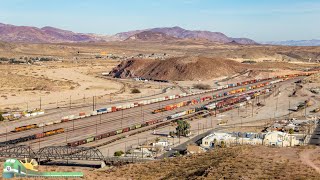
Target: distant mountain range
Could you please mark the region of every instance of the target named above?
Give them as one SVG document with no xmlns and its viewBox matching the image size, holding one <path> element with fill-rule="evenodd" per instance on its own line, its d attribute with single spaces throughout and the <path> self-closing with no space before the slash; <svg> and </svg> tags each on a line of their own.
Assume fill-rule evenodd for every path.
<svg viewBox="0 0 320 180">
<path fill-rule="evenodd" d="M 224 34 L 219 32 L 201 31 L 193 31 L 184 29 L 180 27 L 174 27 L 156 28 L 140 30 L 131 31 L 118 33 L 114 35 L 104 35 L 85 33 L 77 33 L 52 27 L 46 27 L 40 28 L 28 26 L 17 26 L 8 24 L 4 24 L 0 23 L 0 41 L 13 42 L 41 43 L 50 43 L 73 42 L 93 42 L 116 41 L 124 41 L 128 40 L 133 41 L 158 41 L 169 40 L 171 41 L 188 39 L 197 40 L 205 40 L 213 42 L 221 43 L 244 44 L 257 44 L 256 42 L 250 39 L 246 38 L 233 38 L 229 37 Z"/>
<path fill-rule="evenodd" d="M 276 41 L 262 42 L 262 44 L 280 45 L 291 46 L 320 46 L 320 40 L 314 39 L 310 40 L 296 40 L 280 41 Z"/>
<path fill-rule="evenodd" d="M 220 32 L 200 31 L 193 31 L 184 29 L 176 26 L 177 27 L 171 27 L 157 28 L 141 30 L 132 31 L 119 33 L 114 36 L 119 37 L 119 40 L 125 40 L 138 33 L 145 32 L 153 32 L 162 33 L 175 38 L 178 39 L 184 39 L 205 40 L 220 43 L 229 43 L 234 41 L 235 42 L 239 44 L 257 44 L 256 42 L 250 39 L 246 38 L 231 38 Z"/>
</svg>

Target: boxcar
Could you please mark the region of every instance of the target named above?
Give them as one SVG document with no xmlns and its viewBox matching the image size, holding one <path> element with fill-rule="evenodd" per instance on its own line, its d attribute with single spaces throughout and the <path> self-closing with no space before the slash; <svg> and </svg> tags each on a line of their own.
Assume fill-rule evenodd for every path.
<svg viewBox="0 0 320 180">
<path fill-rule="evenodd" d="M 95 141 L 95 137 L 90 137 L 86 139 L 86 143 L 89 143 Z"/>
<path fill-rule="evenodd" d="M 122 128 L 121 130 L 117 130 L 116 133 L 117 134 L 119 134 L 123 132 Z"/>
<path fill-rule="evenodd" d="M 105 133 L 100 136 L 103 138 L 105 138 L 110 136 L 110 134 L 109 133 Z"/>
</svg>

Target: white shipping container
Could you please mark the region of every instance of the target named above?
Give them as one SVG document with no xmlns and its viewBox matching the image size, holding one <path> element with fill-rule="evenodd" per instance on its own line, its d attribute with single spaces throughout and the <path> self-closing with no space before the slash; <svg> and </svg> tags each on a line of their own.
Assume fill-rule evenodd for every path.
<svg viewBox="0 0 320 180">
<path fill-rule="evenodd" d="M 14 118 L 20 118 L 21 116 L 21 114 L 14 114 L 14 116 L 13 114 Z"/>
<path fill-rule="evenodd" d="M 39 110 L 38 115 L 40 115 L 44 114 L 44 111 L 40 111 Z"/>
<path fill-rule="evenodd" d="M 53 124 L 53 122 L 48 122 L 44 125 L 48 126 Z"/>
<path fill-rule="evenodd" d="M 93 115 L 97 115 L 97 111 L 93 111 L 92 110 L 91 115 L 95 116 Z"/>
<path fill-rule="evenodd" d="M 107 110 L 107 112 L 112 112 L 112 108 L 110 107 L 108 107 Z"/>
<path fill-rule="evenodd" d="M 54 125 L 55 124 L 61 123 L 61 120 L 58 120 L 54 121 Z"/>
<path fill-rule="evenodd" d="M 136 107 L 135 106 L 135 104 L 133 102 L 131 105 L 130 103 L 130 108 Z"/>
<path fill-rule="evenodd" d="M 72 120 L 76 117 L 74 115 L 69 115 L 69 120 Z"/>
<path fill-rule="evenodd" d="M 44 127 L 46 125 L 44 123 L 40 123 L 39 122 L 38 127 Z"/>
</svg>

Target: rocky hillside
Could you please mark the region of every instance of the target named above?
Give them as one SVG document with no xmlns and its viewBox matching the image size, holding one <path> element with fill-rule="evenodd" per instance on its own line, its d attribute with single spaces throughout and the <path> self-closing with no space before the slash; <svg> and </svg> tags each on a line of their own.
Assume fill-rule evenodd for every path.
<svg viewBox="0 0 320 180">
<path fill-rule="evenodd" d="M 247 68 L 243 64 L 230 60 L 219 58 L 193 57 L 178 57 L 176 58 L 172 58 L 165 60 L 155 60 L 135 59 L 124 61 L 112 70 L 111 73 L 114 77 L 142 77 L 152 79 L 177 80 L 204 80 L 218 77 L 232 75 L 243 71 Z"/>
<path fill-rule="evenodd" d="M 143 41 L 175 40 L 175 39 L 186 40 L 184 39 L 193 40 L 204 40 L 212 42 L 222 43 L 226 43 L 235 42 L 241 44 L 256 44 L 256 42 L 250 39 L 244 38 L 233 38 L 229 37 L 224 34 L 219 32 L 201 31 L 194 31 L 188 30 L 178 27 L 173 27 L 157 28 L 131 31 L 119 33 L 111 36 L 106 35 L 102 35 L 90 33 L 86 34 L 82 33 L 77 33 L 52 27 L 46 27 L 40 28 L 28 26 L 18 26 L 7 24 L 0 23 L 0 41 L 13 42 L 41 43 L 52 43 L 75 42 L 85 42 L 116 41 L 134 40 L 139 39 Z"/>
<path fill-rule="evenodd" d="M 135 34 L 139 33 L 142 31 L 146 31 L 163 33 L 169 36 L 171 36 L 180 39 L 188 39 L 207 40 L 213 42 L 224 43 L 228 43 L 234 41 L 240 44 L 257 44 L 256 42 L 250 39 L 246 38 L 231 38 L 220 32 L 202 31 L 193 31 L 184 29 L 180 27 L 165 27 L 163 28 L 156 28 L 144 30 L 139 30 L 120 33 L 119 33 L 114 36 L 119 37 L 119 40 L 124 40 Z"/>
<path fill-rule="evenodd" d="M 164 41 L 177 40 L 177 38 L 168 35 L 164 33 L 158 32 L 147 31 L 143 31 L 143 32 L 138 33 L 131 36 L 124 41 Z"/>
<path fill-rule="evenodd" d="M 17 26 L 6 24 L 4 24 L 0 23 L 0 39 L 1 41 L 12 42 L 18 42 L 41 43 L 47 43 L 70 42 L 80 42 L 97 41 L 97 40 L 89 35 L 85 34 L 75 33 L 71 31 L 63 30 L 51 27 L 45 27 L 41 28 L 26 26 Z"/>
<path fill-rule="evenodd" d="M 280 41 L 274 41 L 264 42 L 263 44 L 281 45 L 288 46 L 320 46 L 320 40 L 316 39 L 311 39 L 313 40 L 296 40 Z"/>
</svg>

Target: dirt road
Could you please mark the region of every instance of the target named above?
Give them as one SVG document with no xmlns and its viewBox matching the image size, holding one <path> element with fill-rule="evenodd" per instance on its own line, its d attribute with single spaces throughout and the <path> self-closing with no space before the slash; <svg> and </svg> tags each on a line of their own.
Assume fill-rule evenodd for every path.
<svg viewBox="0 0 320 180">
<path fill-rule="evenodd" d="M 320 174 L 320 166 L 316 164 L 313 160 L 312 156 L 320 153 L 320 147 L 316 147 L 315 149 L 309 149 L 305 150 L 300 153 L 300 159 L 302 162 L 303 163 L 314 169 Z"/>
</svg>

